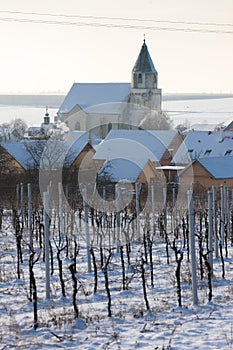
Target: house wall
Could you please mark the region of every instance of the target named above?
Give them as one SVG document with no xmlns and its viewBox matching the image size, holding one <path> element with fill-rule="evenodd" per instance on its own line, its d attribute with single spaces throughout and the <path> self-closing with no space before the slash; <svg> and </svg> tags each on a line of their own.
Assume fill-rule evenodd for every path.
<svg viewBox="0 0 233 350">
<path fill-rule="evenodd" d="M 82 165 L 83 166 L 88 167 L 90 163 L 93 163 L 92 157 L 94 156 L 95 152 L 91 145 L 89 144 L 87 144 L 82 151 L 78 156 L 73 162 L 70 168 L 72 170 L 73 170 L 80 167 L 81 163 Z"/>
<path fill-rule="evenodd" d="M 90 144 L 87 144 L 83 150 L 79 155 L 74 161 L 69 169 L 65 170 L 69 173 L 74 175 L 73 176 L 77 179 L 72 179 L 76 182 L 85 184 L 90 182 L 91 183 L 95 182 L 97 173 L 99 169 L 97 164 L 93 159 L 93 157 L 95 153 L 95 151 Z"/>
<path fill-rule="evenodd" d="M 171 165 L 171 161 L 173 157 L 182 143 L 183 142 L 183 138 L 180 133 L 177 133 L 176 135 L 168 147 L 168 148 L 165 152 L 161 160 L 160 161 L 160 165 L 162 166 L 167 165 Z"/>
<path fill-rule="evenodd" d="M 1 145 L 0 148 L 0 174 L 11 174 L 15 173 L 18 174 L 25 173 L 25 169 L 6 151 Z"/>
<path fill-rule="evenodd" d="M 141 183 L 149 184 L 150 180 L 153 179 L 158 180 L 162 180 L 163 182 L 162 173 L 157 171 L 154 166 L 149 160 L 144 167 L 138 178 L 136 182 Z"/>
<path fill-rule="evenodd" d="M 212 178 L 210 174 L 199 164 L 199 163 L 195 162 L 187 168 L 181 173 L 179 178 L 181 186 L 187 186 L 187 187 L 191 184 L 198 184 L 202 186 L 206 189 L 211 189 L 211 188 L 214 184 L 216 187 L 220 187 L 221 183 L 228 187 L 233 187 L 233 178 L 227 179 L 216 179 Z"/>
</svg>

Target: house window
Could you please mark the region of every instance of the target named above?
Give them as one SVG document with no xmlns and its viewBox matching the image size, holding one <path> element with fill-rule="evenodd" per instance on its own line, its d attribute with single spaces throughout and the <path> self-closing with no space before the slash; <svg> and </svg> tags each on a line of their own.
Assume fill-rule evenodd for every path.
<svg viewBox="0 0 233 350">
<path fill-rule="evenodd" d="M 191 149 L 188 149 L 187 154 L 189 158 L 190 156 L 190 159 L 194 159 L 194 156 L 193 151 L 195 150 Z"/>
<path fill-rule="evenodd" d="M 231 155 L 232 151 L 230 148 L 229 151 L 228 149 L 225 153 L 225 157 L 227 155 Z"/>
<path fill-rule="evenodd" d="M 211 149 L 207 149 L 204 154 L 204 156 L 209 156 L 212 151 Z"/>
</svg>

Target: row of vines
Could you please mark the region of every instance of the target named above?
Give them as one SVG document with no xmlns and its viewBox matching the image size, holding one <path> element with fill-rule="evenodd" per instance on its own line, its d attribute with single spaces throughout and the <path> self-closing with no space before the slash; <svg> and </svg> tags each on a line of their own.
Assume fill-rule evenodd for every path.
<svg viewBox="0 0 233 350">
<path fill-rule="evenodd" d="M 43 205 L 35 207 L 31 198 L 31 188 L 30 183 L 27 187 L 27 194 L 18 192 L 16 204 L 12 210 L 1 209 L 0 214 L 1 243 L 0 262 L 0 281 L 17 279 L 24 282 L 25 296 L 31 304 L 34 330 L 41 326 L 45 319 L 40 312 L 40 306 L 43 301 L 55 303 L 60 297 L 67 301 L 68 315 L 63 314 L 60 318 L 64 320 L 68 317 L 88 319 L 83 304 L 92 302 L 95 295 L 104 295 L 105 310 L 106 316 L 111 317 L 119 311 L 114 303 L 115 297 L 125 291 L 140 292 L 143 297 L 143 303 L 135 313 L 158 312 L 154 302 L 159 293 L 158 278 L 160 268 L 169 270 L 174 284 L 172 298 L 172 303 L 180 307 L 202 302 L 198 296 L 201 290 L 207 301 L 212 301 L 214 290 L 213 281 L 227 279 L 227 267 L 230 261 L 229 250 L 233 243 L 233 212 L 231 191 L 223 186 L 219 189 L 213 188 L 208 194 L 206 200 L 201 202 L 190 191 L 186 204 L 183 208 L 176 206 L 173 198 L 172 203 L 163 205 L 159 210 L 153 203 L 145 209 L 140 200 L 140 191 L 134 193 L 131 205 L 122 209 L 116 200 L 116 210 L 99 210 L 88 205 L 84 191 L 82 204 L 77 208 L 65 207 L 63 198 L 59 196 L 58 204 L 52 207 L 49 203 L 49 192 L 44 194 Z M 7 275 L 5 265 L 12 261 L 11 273 Z M 58 318 L 47 316 L 47 322 L 56 323 Z M 92 317 L 96 317 L 99 311 L 92 309 Z M 132 311 L 126 307 L 125 313 Z M 63 190 L 59 187 L 58 194 Z"/>
</svg>

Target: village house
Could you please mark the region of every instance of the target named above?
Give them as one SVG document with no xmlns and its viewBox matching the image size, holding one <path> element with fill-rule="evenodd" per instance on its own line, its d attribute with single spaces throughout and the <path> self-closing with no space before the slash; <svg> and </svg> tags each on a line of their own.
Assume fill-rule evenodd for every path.
<svg viewBox="0 0 233 350">
<path fill-rule="evenodd" d="M 1 156 L 0 163 L 0 171 L 1 175 L 11 174 L 12 172 L 20 174 L 24 173 L 26 171 L 25 166 L 25 164 L 23 164 L 17 160 L 15 158 L 7 149 L 7 143 L 4 148 L 4 143 L 0 145 L 0 152 Z"/>
<path fill-rule="evenodd" d="M 221 183 L 231 187 L 232 186 L 231 171 L 233 167 L 233 132 L 221 129 L 217 131 L 199 131 L 195 130 L 189 131 L 174 156 L 171 162 L 173 166 L 180 167 L 178 174 L 178 178 L 179 188 L 184 190 L 184 192 L 192 185 L 195 190 L 200 192 L 209 189 L 213 184 L 219 186 Z M 224 170 L 220 168 L 224 166 Z"/>
<path fill-rule="evenodd" d="M 63 167 L 64 171 L 67 176 L 66 181 L 69 179 L 71 183 L 84 183 L 91 182 L 95 181 L 97 172 L 96 163 L 92 160 L 95 153 L 95 147 L 102 141 L 94 134 L 89 132 L 79 131 L 72 131 L 67 134 L 65 141 L 68 145 L 68 150 L 65 157 Z"/>
<path fill-rule="evenodd" d="M 214 184 L 218 190 L 221 185 L 224 185 L 230 188 L 233 188 L 233 156 L 219 156 L 217 157 L 210 157 L 200 158 L 195 160 L 190 164 L 180 173 L 179 178 L 181 186 L 187 188 L 192 184 L 194 188 L 200 191 L 207 190 L 211 189 Z"/>
<path fill-rule="evenodd" d="M 111 130 L 106 137 L 96 148 L 96 152 L 93 158 L 98 164 L 100 170 L 98 174 L 98 180 L 103 182 L 104 178 L 109 182 L 114 182 L 126 180 L 131 183 L 141 182 L 148 186 L 151 180 L 160 180 L 164 181 L 168 172 L 158 166 L 170 166 L 170 172 L 176 173 L 178 170 L 171 166 L 171 161 L 172 157 L 182 142 L 182 138 L 178 131 L 174 130 Z M 134 169 L 135 174 L 132 173 Z"/>
<path fill-rule="evenodd" d="M 16 174 L 20 173 L 21 174 L 25 173 L 30 170 L 36 169 L 39 163 L 38 152 L 34 154 L 33 158 L 29 149 L 40 148 L 44 147 L 45 143 L 44 141 L 36 141 L 23 141 L 15 143 L 1 143 L 0 147 L 1 157 L 1 174 Z"/>
<path fill-rule="evenodd" d="M 45 140 L 26 140 L 16 143 L 3 143 L 0 145 L 1 159 L 1 175 L 8 174 L 12 176 L 20 173 L 24 180 L 29 182 L 33 181 L 32 173 L 38 181 L 39 169 L 42 169 L 46 171 L 55 171 L 58 169 L 63 168 L 66 174 L 65 181 L 71 180 L 75 178 L 76 183 L 78 178 L 77 174 L 82 163 L 82 171 L 88 174 L 92 168 L 93 163 L 92 159 L 94 152 L 94 146 L 101 141 L 93 134 L 87 132 L 75 131 L 76 132 L 67 133 L 64 140 L 49 140 L 48 142 Z"/>
<path fill-rule="evenodd" d="M 120 182 L 133 184 L 137 183 L 142 184 L 149 184 L 152 179 L 159 181 L 163 180 L 161 173 L 157 172 L 153 164 L 150 160 L 146 160 L 139 165 L 129 160 L 118 158 L 106 161 L 105 161 L 103 165 L 98 173 L 98 177 L 97 181 L 104 184 L 106 183 L 110 183 L 114 184 Z"/>
<path fill-rule="evenodd" d="M 233 132 L 229 131 L 225 131 L 222 129 L 218 131 L 190 131 L 186 136 L 172 159 L 171 163 L 175 165 L 187 165 L 197 159 L 204 158 L 213 157 L 228 156 L 233 155 Z"/>
</svg>

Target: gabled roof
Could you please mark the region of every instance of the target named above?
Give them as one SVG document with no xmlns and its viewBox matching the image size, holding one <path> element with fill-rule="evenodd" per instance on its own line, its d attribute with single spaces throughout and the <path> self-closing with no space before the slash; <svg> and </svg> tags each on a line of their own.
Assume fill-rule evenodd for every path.
<svg viewBox="0 0 233 350">
<path fill-rule="evenodd" d="M 196 159 L 208 157 L 216 157 L 233 155 L 233 132 L 227 132 L 220 130 L 222 131 L 190 131 L 185 138 L 183 142 L 180 146 L 172 160 L 172 163 L 179 164 L 188 164 Z"/>
<path fill-rule="evenodd" d="M 68 93 L 59 109 L 58 114 L 66 114 L 70 112 L 75 106 L 79 106 L 83 110 L 88 113 L 103 113 L 114 114 L 119 113 L 120 105 L 123 102 L 127 102 L 130 92 L 131 83 L 74 83 Z"/>
<path fill-rule="evenodd" d="M 231 121 L 224 129 L 224 131 L 232 130 L 233 128 L 233 121 Z"/>
<path fill-rule="evenodd" d="M 35 153 L 34 158 L 32 158 L 28 148 L 33 149 L 34 146 L 38 151 L 38 145 L 40 142 L 41 150 L 41 155 L 46 142 L 47 141 L 32 140 L 28 140 L 24 142 L 10 143 L 1 143 L 1 146 L 19 163 L 25 170 L 34 169 L 36 166 L 40 161 L 39 152 Z"/>
<path fill-rule="evenodd" d="M 67 145 L 67 149 L 68 149 L 65 160 L 64 165 L 67 167 L 69 167 L 83 150 L 88 143 L 89 141 L 89 136 L 88 132 L 84 131 L 71 131 L 73 132 L 69 132 L 65 140 L 65 142 Z M 95 134 L 91 133 L 90 135 L 91 139 L 91 144 L 93 147 L 97 145 L 101 140 Z"/>
<path fill-rule="evenodd" d="M 224 156 L 222 157 L 199 158 L 197 161 L 206 171 L 208 171 L 211 176 L 215 179 L 222 179 L 233 178 L 233 156 Z"/>
<path fill-rule="evenodd" d="M 114 159 L 107 161 L 105 161 L 103 165 L 98 174 L 98 179 L 101 180 L 106 181 L 117 182 L 121 181 L 133 183 L 135 182 L 142 171 L 142 167 L 135 163 L 127 159 L 126 159 L 116 158 L 118 159 Z"/>
<path fill-rule="evenodd" d="M 164 145 L 164 146 L 168 148 L 175 137 L 179 134 L 177 130 L 148 130 L 152 135 L 160 140 Z"/>
<path fill-rule="evenodd" d="M 147 46 L 144 39 L 144 42 L 140 51 L 139 55 L 135 64 L 132 72 L 135 73 L 141 72 L 146 73 L 144 72 L 153 73 L 157 73 L 152 60 L 149 53 Z"/>
<path fill-rule="evenodd" d="M 216 130 L 216 124 L 204 123 L 195 123 L 197 124 L 192 124 L 189 128 L 185 130 L 185 132 L 194 131 L 192 130 L 201 131 L 212 131 Z"/>
<path fill-rule="evenodd" d="M 47 168 L 51 169 L 51 167 L 55 169 L 62 168 L 64 167 L 69 168 L 75 160 L 89 143 L 89 136 L 88 132 L 84 131 L 74 131 L 68 133 L 63 141 L 57 140 L 49 139 L 44 150 L 43 154 L 43 158 L 41 158 L 40 167 L 45 169 Z M 93 146 L 101 140 L 95 135 L 91 133 L 91 143 Z"/>
<path fill-rule="evenodd" d="M 169 146 L 171 142 L 177 133 L 177 131 L 173 130 L 111 130 L 106 137 L 96 148 L 96 153 L 93 158 L 95 159 L 108 160 L 119 158 L 127 159 L 135 161 L 139 163 L 144 162 L 150 159 L 152 161 L 159 162 L 162 158 L 165 152 Z"/>
<path fill-rule="evenodd" d="M 88 132 L 74 131 L 69 133 L 64 141 L 56 140 L 51 139 L 47 141 L 43 140 L 29 140 L 21 142 L 15 143 L 2 143 L 1 145 L 22 167 L 26 170 L 33 169 L 39 165 L 42 158 L 41 166 L 45 168 L 49 166 L 57 167 L 61 166 L 70 167 L 73 161 L 77 158 L 84 148 L 88 143 Z M 91 136 L 91 144 L 94 146 L 100 142 L 100 140 L 97 136 L 92 133 Z"/>
</svg>

